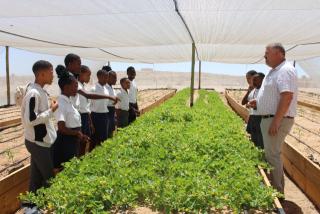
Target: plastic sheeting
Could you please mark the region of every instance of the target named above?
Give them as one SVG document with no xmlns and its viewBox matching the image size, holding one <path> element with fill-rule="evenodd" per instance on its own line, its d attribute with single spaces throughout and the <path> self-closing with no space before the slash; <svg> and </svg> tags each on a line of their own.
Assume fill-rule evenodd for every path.
<svg viewBox="0 0 320 214">
<path fill-rule="evenodd" d="M 174 0 L 70 0 L 66 1 L 60 0 L 51 1 L 47 0 L 0 0 L 0 44 L 37 52 L 58 55 L 74 52 L 85 58 L 98 60 L 155 63 L 190 61 L 192 39 L 196 43 L 198 58 L 203 61 L 210 61 L 232 63 L 251 63 L 262 62 L 265 46 L 272 42 L 282 42 L 287 49 L 294 48 L 287 53 L 288 60 L 300 60 L 312 57 L 320 56 L 319 45 L 309 43 L 320 43 L 320 0 L 293 1 L 285 0 L 280 1 L 274 0 L 247 0 L 243 1 L 235 0 L 177 0 L 177 6 L 191 33 L 191 39 L 186 27 L 176 11 Z"/>
</svg>

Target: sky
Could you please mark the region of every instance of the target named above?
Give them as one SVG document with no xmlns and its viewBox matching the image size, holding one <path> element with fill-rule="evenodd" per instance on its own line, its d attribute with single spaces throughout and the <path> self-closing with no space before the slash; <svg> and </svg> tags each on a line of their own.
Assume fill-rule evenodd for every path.
<svg viewBox="0 0 320 214">
<path fill-rule="evenodd" d="M 10 73 L 16 75 L 32 75 L 32 71 L 31 69 L 34 62 L 41 59 L 49 61 L 55 66 L 59 64 L 63 64 L 64 56 L 58 56 L 42 54 L 31 52 L 13 48 L 10 48 L 9 52 L 10 66 Z M 259 72 L 267 73 L 270 69 L 269 67 L 263 64 L 229 64 L 209 62 L 202 62 L 202 72 L 209 73 L 242 76 L 249 70 L 253 69 Z M 134 66 L 138 70 L 145 68 L 151 69 L 155 71 L 167 71 L 186 72 L 190 72 L 191 68 L 191 63 L 187 62 L 164 64 L 150 64 L 132 63 L 110 62 L 111 66 L 114 71 L 124 71 L 129 66 Z M 94 72 L 101 68 L 107 62 L 82 59 L 82 63 L 90 67 L 93 72 Z M 0 76 L 5 76 L 5 57 L 6 53 L 4 47 L 0 47 Z M 297 68 L 298 76 L 300 77 L 306 74 L 298 64 L 296 68 Z M 195 64 L 196 72 L 198 71 L 198 63 Z"/>
</svg>

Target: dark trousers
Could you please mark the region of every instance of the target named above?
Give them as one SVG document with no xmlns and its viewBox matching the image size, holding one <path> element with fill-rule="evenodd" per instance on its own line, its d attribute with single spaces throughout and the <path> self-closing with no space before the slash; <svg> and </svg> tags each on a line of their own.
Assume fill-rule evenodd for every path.
<svg viewBox="0 0 320 214">
<path fill-rule="evenodd" d="M 29 187 L 29 191 L 35 193 L 37 189 L 48 186 L 48 182 L 47 182 L 50 178 L 54 176 L 53 171 L 52 151 L 51 148 L 43 147 L 36 144 L 27 140 L 25 140 L 25 144 L 28 151 L 31 155 L 30 180 Z"/>
<path fill-rule="evenodd" d="M 115 107 L 113 107 L 109 106 L 108 109 L 109 110 L 108 115 L 108 138 L 111 138 L 113 135 L 113 131 L 115 131 Z"/>
<path fill-rule="evenodd" d="M 129 124 L 130 124 L 136 120 L 137 114 L 136 112 L 138 111 L 138 107 L 137 103 L 129 103 L 129 118 L 128 120 Z"/>
<path fill-rule="evenodd" d="M 123 128 L 129 125 L 129 111 L 121 110 L 120 109 L 120 114 L 118 118 L 118 126 L 119 128 Z"/>
<path fill-rule="evenodd" d="M 57 139 L 54 145 L 54 156 L 53 154 L 54 166 L 56 168 L 62 168 L 62 164 L 69 161 L 70 160 L 74 157 L 75 157 L 79 154 L 80 140 L 75 136 L 68 135 L 64 135 L 58 132 L 57 133 Z M 80 128 L 75 128 L 72 130 L 80 130 Z"/>
<path fill-rule="evenodd" d="M 264 147 L 262 134 L 260 126 L 261 120 L 262 119 L 261 116 L 257 115 L 250 115 L 248 120 L 247 127 L 246 131 L 251 135 L 251 140 L 253 141 L 254 145 L 261 149 L 265 148 Z"/>
<path fill-rule="evenodd" d="M 95 133 L 94 133 L 92 138 L 93 140 L 93 145 L 89 147 L 91 151 L 95 146 L 99 145 L 108 138 L 108 113 L 100 113 L 92 112 L 91 115 L 93 125 L 95 129 Z"/>
<path fill-rule="evenodd" d="M 90 125 L 90 113 L 81 113 L 81 132 L 91 138 L 92 132 Z M 79 152 L 79 156 L 81 156 L 85 154 L 86 144 L 86 142 L 82 142 L 81 140 L 80 145 Z"/>
</svg>

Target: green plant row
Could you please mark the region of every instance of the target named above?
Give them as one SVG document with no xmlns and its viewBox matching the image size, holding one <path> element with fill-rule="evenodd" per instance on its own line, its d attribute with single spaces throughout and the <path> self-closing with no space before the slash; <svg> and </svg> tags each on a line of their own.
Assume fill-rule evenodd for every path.
<svg viewBox="0 0 320 214">
<path fill-rule="evenodd" d="M 127 128 L 120 130 L 114 138 L 105 142 L 98 148 L 81 160 L 75 159 L 65 164 L 65 169 L 52 180 L 50 188 L 39 190 L 37 195 L 29 193 L 21 199 L 34 202 L 41 208 L 58 213 L 100 213 L 131 209 L 140 206 L 146 206 L 162 212 L 186 212 L 193 213 L 198 212 L 205 213 L 213 210 L 226 209 L 236 212 L 251 208 L 263 210 L 271 208 L 273 200 L 277 194 L 275 190 L 264 185 L 257 169 L 257 165 L 267 167 L 262 157 L 262 152 L 256 149 L 246 137 L 242 121 L 222 103 L 217 93 L 199 90 L 199 97 L 192 109 L 186 105 L 190 91 L 186 89 L 180 92 L 174 97 L 156 109 L 144 115 Z"/>
</svg>

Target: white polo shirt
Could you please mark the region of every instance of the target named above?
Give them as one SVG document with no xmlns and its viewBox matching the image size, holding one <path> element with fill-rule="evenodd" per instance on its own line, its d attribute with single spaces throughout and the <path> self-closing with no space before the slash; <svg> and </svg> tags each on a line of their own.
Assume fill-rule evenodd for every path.
<svg viewBox="0 0 320 214">
<path fill-rule="evenodd" d="M 108 91 L 108 92 L 110 96 L 114 96 L 115 98 L 116 94 L 115 91 L 112 86 L 109 85 L 109 84 L 105 84 L 107 85 L 105 86 Z M 113 101 L 109 100 L 108 105 L 110 107 L 114 107 Z"/>
<path fill-rule="evenodd" d="M 255 88 L 252 90 L 251 91 L 248 96 L 248 101 L 256 99 L 259 91 L 259 89 Z M 249 108 L 249 114 L 252 115 L 258 115 L 258 114 L 257 110 L 253 109 L 254 108 Z"/>
<path fill-rule="evenodd" d="M 57 122 L 61 121 L 65 122 L 65 126 L 68 128 L 77 128 L 81 127 L 81 118 L 80 114 L 77 109 L 73 106 L 71 99 L 66 96 L 61 94 L 60 96 L 59 94 L 58 101 L 59 106 L 58 108 L 54 113 L 55 117 Z"/>
<path fill-rule="evenodd" d="M 122 88 L 121 87 L 120 92 L 117 93 L 117 97 L 121 100 L 117 103 L 116 108 L 118 109 L 125 110 L 123 111 L 128 111 L 129 109 L 129 95 L 127 91 Z"/>
<path fill-rule="evenodd" d="M 130 81 L 130 88 L 128 94 L 129 92 L 129 102 L 132 103 L 137 103 L 137 99 L 138 91 L 137 86 L 135 80 L 131 80 L 133 81 Z"/>
<path fill-rule="evenodd" d="M 91 112 L 100 113 L 106 113 L 108 112 L 108 108 L 107 108 L 109 101 L 108 99 L 98 99 L 94 100 L 91 100 L 91 103 L 90 108 Z M 108 91 L 105 86 L 103 86 L 98 83 L 97 82 L 95 86 L 92 90 L 92 91 L 94 94 L 105 95 L 109 95 Z"/>
<path fill-rule="evenodd" d="M 284 116 L 296 117 L 297 101 L 298 88 L 297 85 L 297 74 L 295 69 L 289 62 L 285 61 L 278 66 L 270 71 L 269 72 L 264 79 L 261 87 L 258 94 L 257 99 L 257 111 L 259 115 L 275 115 L 277 110 L 280 99 L 280 93 L 285 92 L 293 92 L 293 98 L 291 102 L 288 110 Z"/>
<path fill-rule="evenodd" d="M 80 113 L 90 113 L 90 100 L 85 97 L 82 95 L 78 93 L 79 99 L 79 109 L 78 109 Z M 79 80 L 78 85 L 78 90 L 80 90 L 86 92 L 87 92 L 87 91 L 84 84 L 82 84 Z"/>
<path fill-rule="evenodd" d="M 47 92 L 38 84 L 34 83 L 30 83 L 26 89 L 26 93 L 23 99 L 21 107 L 21 117 L 24 130 L 25 139 L 31 142 L 33 142 L 40 146 L 46 147 L 50 147 L 54 143 L 56 139 L 56 131 L 52 120 L 53 118 L 53 113 L 50 107 L 49 96 Z"/>
</svg>

